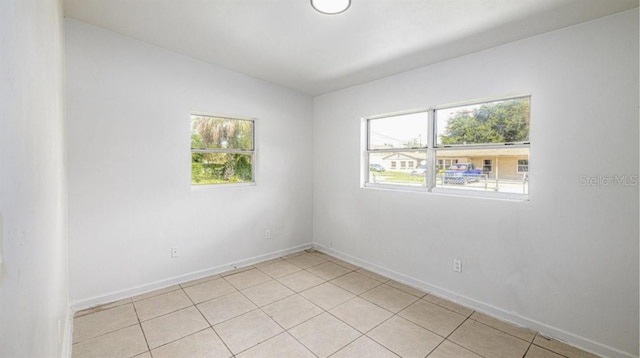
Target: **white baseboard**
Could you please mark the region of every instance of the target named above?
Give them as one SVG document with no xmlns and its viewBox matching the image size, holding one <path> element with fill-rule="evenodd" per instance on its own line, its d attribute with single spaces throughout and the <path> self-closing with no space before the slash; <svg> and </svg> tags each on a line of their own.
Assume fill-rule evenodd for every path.
<svg viewBox="0 0 640 358">
<path fill-rule="evenodd" d="M 122 290 L 73 302 L 70 306 L 71 308 L 71 318 L 75 312 L 107 303 L 149 292 L 182 283 L 205 277 L 211 275 L 225 272 L 237 268 L 239 268 L 263 261 L 275 258 L 299 251 L 312 248 L 312 242 L 304 244 L 245 259 L 224 264 L 198 271 L 176 276 L 151 283 Z"/>
<path fill-rule="evenodd" d="M 73 313 L 70 308 L 67 313 L 67 316 L 64 321 L 63 333 L 62 337 L 60 357 L 65 358 L 71 358 L 72 354 L 72 347 L 73 341 L 72 337 L 73 327 Z"/>
<path fill-rule="evenodd" d="M 318 243 L 313 243 L 314 248 L 348 262 L 397 281 L 406 284 L 447 299 L 473 309 L 479 312 L 537 331 L 542 335 L 562 341 L 584 350 L 604 357 L 615 358 L 639 358 L 638 356 L 592 340 L 517 314 L 503 310 L 498 307 L 467 297 L 389 269 L 325 246 Z"/>
</svg>

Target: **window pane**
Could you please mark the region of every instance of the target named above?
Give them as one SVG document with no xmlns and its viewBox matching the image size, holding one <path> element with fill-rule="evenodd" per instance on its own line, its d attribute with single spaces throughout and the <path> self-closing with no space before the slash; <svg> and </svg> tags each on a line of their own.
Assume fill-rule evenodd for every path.
<svg viewBox="0 0 640 358">
<path fill-rule="evenodd" d="M 249 120 L 231 119 L 218 117 L 191 115 L 191 148 L 200 149 L 208 148 L 209 149 L 234 149 L 253 150 L 253 121 Z"/>
<path fill-rule="evenodd" d="M 530 101 L 529 97 L 520 98 L 442 109 L 436 111 L 437 141 L 438 146 L 454 145 L 524 142 L 529 142 L 529 113 Z"/>
<path fill-rule="evenodd" d="M 517 169 L 518 173 L 528 173 L 529 169 L 528 168 L 528 159 L 520 159 L 522 160 L 518 160 L 517 165 L 518 166 Z"/>
<path fill-rule="evenodd" d="M 427 145 L 428 112 L 419 112 L 410 114 L 374 119 L 368 121 L 369 138 L 368 143 L 368 149 L 414 148 L 421 148 Z"/>
<path fill-rule="evenodd" d="M 528 175 L 518 170 L 523 169 L 524 163 L 528 163 L 529 148 L 512 148 L 486 149 L 471 149 L 449 150 L 445 149 L 437 150 L 436 155 L 438 166 L 436 177 L 436 188 L 450 188 L 466 190 L 528 194 Z M 491 166 L 489 172 L 487 166 L 488 161 Z M 446 163 L 446 166 L 441 166 L 440 163 Z"/>
<path fill-rule="evenodd" d="M 428 172 L 426 166 L 426 152 L 378 153 L 369 153 L 369 183 L 415 186 L 425 186 L 425 176 Z"/>
<path fill-rule="evenodd" d="M 192 153 L 192 185 L 214 184 L 225 183 L 238 183 L 253 182 L 253 154 L 225 153 Z"/>
</svg>

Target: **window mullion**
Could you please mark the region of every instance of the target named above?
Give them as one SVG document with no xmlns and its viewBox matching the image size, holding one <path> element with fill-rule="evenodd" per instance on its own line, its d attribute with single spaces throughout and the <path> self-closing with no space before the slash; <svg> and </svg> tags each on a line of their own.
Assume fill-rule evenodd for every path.
<svg viewBox="0 0 640 358">
<path fill-rule="evenodd" d="M 434 147 L 436 131 L 435 128 L 435 110 L 429 110 L 428 115 L 428 133 L 430 133 L 427 139 L 426 168 L 428 168 L 427 173 L 425 176 L 425 185 L 428 191 L 431 191 L 434 186 L 435 188 L 436 171 Z"/>
</svg>

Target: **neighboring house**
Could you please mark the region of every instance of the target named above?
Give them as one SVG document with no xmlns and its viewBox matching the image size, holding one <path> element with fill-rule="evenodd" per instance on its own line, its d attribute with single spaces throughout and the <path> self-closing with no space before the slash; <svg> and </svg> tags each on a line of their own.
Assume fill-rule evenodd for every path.
<svg viewBox="0 0 640 358">
<path fill-rule="evenodd" d="M 487 174 L 489 179 L 512 180 L 524 180 L 528 173 L 529 161 L 529 148 L 502 148 L 500 149 L 484 149 L 462 150 L 440 150 L 437 154 L 437 158 L 438 170 L 445 169 L 452 164 L 457 163 L 472 163 L 478 168 L 483 168 L 483 174 Z"/>
<path fill-rule="evenodd" d="M 483 174 L 486 174 L 489 179 L 510 180 L 524 180 L 528 172 L 528 168 L 529 148 L 502 148 L 500 149 L 442 150 L 437 151 L 436 167 L 439 172 L 443 171 L 453 164 L 460 163 L 473 163 L 475 167 L 483 169 Z M 417 168 L 426 159 L 418 157 L 414 157 L 404 153 L 395 153 L 382 158 L 382 164 L 385 169 L 391 171 L 411 171 Z"/>
<path fill-rule="evenodd" d="M 420 165 L 420 162 L 426 160 L 423 158 L 413 157 L 403 153 L 395 153 L 382 158 L 384 166 L 386 170 L 395 171 L 412 171 Z"/>
</svg>

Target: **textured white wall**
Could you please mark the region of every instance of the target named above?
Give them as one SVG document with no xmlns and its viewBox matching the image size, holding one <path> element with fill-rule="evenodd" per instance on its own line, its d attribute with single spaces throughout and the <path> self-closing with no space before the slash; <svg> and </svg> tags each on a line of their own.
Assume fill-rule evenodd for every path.
<svg viewBox="0 0 640 358">
<path fill-rule="evenodd" d="M 312 225 L 312 148 L 312 98 L 304 95 L 72 20 L 66 20 L 69 171 L 69 196 L 70 294 L 72 303 L 81 306 L 161 286 L 202 271 L 229 268 L 229 264 L 274 252 L 311 243 Z M 190 114 L 193 110 L 257 118 L 257 186 L 195 191 L 190 190 Z M 179 247 L 179 259 L 170 259 L 170 247 Z M 264 240 L 264 231 L 271 228 L 272 239 Z"/>
<path fill-rule="evenodd" d="M 314 99 L 314 226 L 314 242 L 358 262 L 487 311 L 610 356 L 638 357 L 639 230 L 638 225 L 638 186 L 581 186 L 580 176 L 638 175 L 638 9 L 615 15 L 365 84 Z M 472 99 L 531 92 L 531 143 L 530 203 L 365 189 L 360 188 L 360 117 Z M 452 272 L 452 258 L 463 259 L 463 273 Z"/>
<path fill-rule="evenodd" d="M 61 1 L 36 0 L 22 1 L 0 1 L 0 252 L 2 256 L 0 266 L 0 357 L 57 357 L 65 354 L 70 347 L 63 344 L 67 330 L 68 315 L 66 169 L 64 134 L 64 76 L 63 21 Z"/>
</svg>

